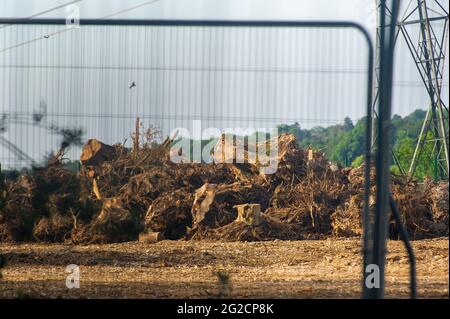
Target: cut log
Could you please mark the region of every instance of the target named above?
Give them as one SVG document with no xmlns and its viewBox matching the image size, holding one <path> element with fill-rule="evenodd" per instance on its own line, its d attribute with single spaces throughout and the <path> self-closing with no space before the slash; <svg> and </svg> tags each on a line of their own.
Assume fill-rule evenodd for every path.
<svg viewBox="0 0 450 319">
<path fill-rule="evenodd" d="M 210 205 L 214 202 L 215 194 L 217 188 L 216 184 L 205 183 L 204 185 L 195 192 L 195 197 L 192 208 L 191 213 L 192 211 L 193 221 L 195 225 L 201 222 L 205 219 L 205 215 L 210 211 Z"/>
<path fill-rule="evenodd" d="M 112 146 L 103 143 L 95 139 L 91 139 L 83 146 L 82 151 L 80 158 L 82 165 L 87 166 L 91 165 L 94 166 L 101 164 L 105 161 L 109 161 L 114 159 L 117 155 L 116 148 Z"/>
</svg>

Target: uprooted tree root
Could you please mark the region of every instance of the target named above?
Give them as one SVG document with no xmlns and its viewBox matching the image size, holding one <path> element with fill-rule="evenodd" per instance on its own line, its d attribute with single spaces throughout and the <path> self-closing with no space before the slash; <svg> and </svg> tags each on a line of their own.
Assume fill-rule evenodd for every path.
<svg viewBox="0 0 450 319">
<path fill-rule="evenodd" d="M 135 137 L 132 151 L 120 144 L 109 146 L 91 139 L 85 146 L 81 158 L 83 166 L 81 172 L 69 172 L 58 160 L 13 180 L 7 180 L 1 185 L 0 200 L 0 241 L 33 241 L 50 242 L 105 243 L 137 240 L 140 234 L 156 234 L 153 238 L 240 241 L 315 239 L 325 236 L 349 237 L 362 235 L 364 165 L 357 168 L 342 168 L 328 162 L 320 152 L 314 152 L 312 159 L 299 147 L 293 135 L 283 134 L 278 137 L 278 170 L 269 176 L 260 172 L 260 163 L 233 164 L 225 161 L 212 164 L 175 164 L 169 159 L 170 139 L 159 145 L 146 144 L 140 147 Z M 434 183 L 427 180 L 423 186 L 413 181 L 407 182 L 393 178 L 391 191 L 398 205 L 402 218 L 412 238 L 427 238 L 448 235 L 448 183 Z M 236 205 L 255 204 L 261 209 L 261 222 L 253 225 L 237 220 Z M 397 226 L 391 218 L 389 229 L 390 238 L 398 238 Z M 371 170 L 372 194 L 374 194 L 374 174 Z"/>
</svg>

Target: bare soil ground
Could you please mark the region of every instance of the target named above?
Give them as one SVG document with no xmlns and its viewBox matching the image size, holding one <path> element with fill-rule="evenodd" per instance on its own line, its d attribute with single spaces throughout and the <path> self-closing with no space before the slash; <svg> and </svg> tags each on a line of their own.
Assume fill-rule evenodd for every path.
<svg viewBox="0 0 450 319">
<path fill-rule="evenodd" d="M 163 241 L 156 244 L 145 244 L 137 242 L 97 245 L 27 244 L 0 244 L 0 252 L 7 258 L 7 265 L 2 271 L 3 277 L 0 281 L 0 298 L 217 298 L 221 297 L 234 298 L 359 298 L 361 289 L 361 242 L 357 239 L 329 239 L 323 240 L 253 242 L 249 243 L 235 242 L 182 241 Z M 420 298 L 449 298 L 449 238 L 439 239 L 414 241 L 413 245 L 417 256 L 418 278 L 418 294 Z M 409 263 L 401 241 L 388 241 L 386 292 L 388 298 L 408 298 Z M 66 276 L 65 267 L 69 264 L 80 264 L 81 289 L 67 289 L 65 283 Z"/>
</svg>

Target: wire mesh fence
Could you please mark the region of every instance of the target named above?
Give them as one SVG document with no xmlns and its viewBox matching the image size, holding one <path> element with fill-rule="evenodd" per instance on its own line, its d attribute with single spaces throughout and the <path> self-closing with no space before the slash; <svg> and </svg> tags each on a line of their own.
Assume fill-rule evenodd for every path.
<svg viewBox="0 0 450 319">
<path fill-rule="evenodd" d="M 162 138 L 178 128 L 183 128 L 195 138 L 210 139 L 211 130 L 241 129 L 250 134 L 252 130 L 270 130 L 281 125 L 295 125 L 308 130 L 312 137 L 332 125 L 341 130 L 350 119 L 354 125 L 367 114 L 368 76 L 368 48 L 365 37 L 358 29 L 345 27 L 325 28 L 320 25 L 243 25 L 173 24 L 169 22 L 150 25 L 83 25 L 79 28 L 68 28 L 64 25 L 50 24 L 27 24 L 5 25 L 0 30 L 0 88 L 1 136 L 0 156 L 3 167 L 20 168 L 42 161 L 46 154 L 58 149 L 65 135 L 81 130 L 81 143 L 92 137 L 109 144 L 129 142 L 138 116 L 145 127 L 151 126 L 160 129 Z M 72 146 L 66 155 L 72 160 L 79 158 L 80 146 Z"/>
</svg>

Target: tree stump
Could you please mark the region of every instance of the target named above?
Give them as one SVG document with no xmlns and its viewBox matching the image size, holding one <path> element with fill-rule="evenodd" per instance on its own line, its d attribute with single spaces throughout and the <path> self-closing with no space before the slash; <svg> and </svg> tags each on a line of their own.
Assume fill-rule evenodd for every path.
<svg viewBox="0 0 450 319">
<path fill-rule="evenodd" d="M 245 224 L 256 226 L 260 224 L 261 222 L 261 205 L 259 204 L 243 204 L 233 206 L 237 209 L 238 213 L 237 221 L 247 223 Z"/>
</svg>

